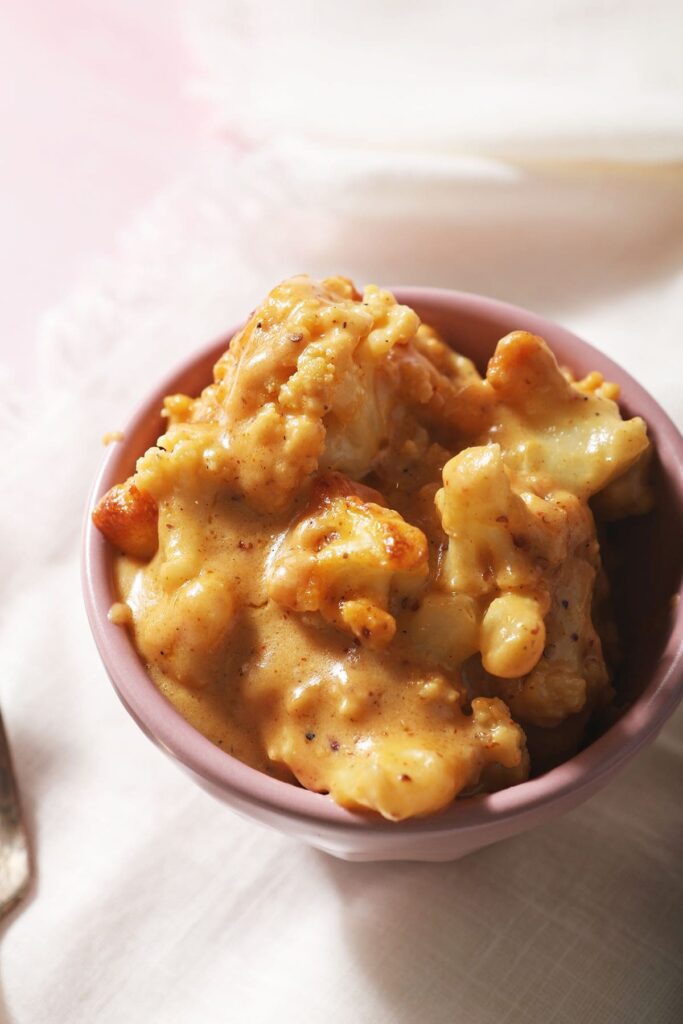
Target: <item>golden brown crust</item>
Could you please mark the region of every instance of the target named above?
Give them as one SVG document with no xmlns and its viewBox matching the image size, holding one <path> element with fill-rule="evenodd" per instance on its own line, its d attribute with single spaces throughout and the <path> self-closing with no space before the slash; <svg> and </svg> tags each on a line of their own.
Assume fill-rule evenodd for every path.
<svg viewBox="0 0 683 1024">
<path fill-rule="evenodd" d="M 92 515 L 94 524 L 112 544 L 125 554 L 136 559 L 147 560 L 154 556 L 158 546 L 158 509 L 156 501 L 148 494 L 140 489 L 133 483 L 132 478 L 122 484 L 115 485 L 101 498 Z"/>
<path fill-rule="evenodd" d="M 301 517 L 284 536 L 272 565 L 268 594 L 284 608 L 301 612 L 318 612 L 324 620 L 352 633 L 362 644 L 376 648 L 385 648 L 395 636 L 395 620 L 388 610 L 392 594 L 410 592 L 427 577 L 427 541 L 421 531 L 403 520 L 397 512 L 388 508 L 381 494 L 373 489 L 351 481 L 339 473 L 327 473 L 316 478 L 309 503 Z"/>
</svg>

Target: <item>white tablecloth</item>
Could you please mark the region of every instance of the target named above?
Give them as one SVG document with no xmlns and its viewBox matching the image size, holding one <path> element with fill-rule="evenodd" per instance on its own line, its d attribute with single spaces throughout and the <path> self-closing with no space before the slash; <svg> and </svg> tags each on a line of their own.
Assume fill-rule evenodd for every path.
<svg viewBox="0 0 683 1024">
<path fill-rule="evenodd" d="M 0 1020 L 34 1024 L 168 1024 L 278 1021 L 374 1024 L 518 1024 L 667 1024 L 683 1013 L 681 976 L 683 718 L 679 712 L 655 744 L 601 794 L 563 819 L 452 864 L 345 864 L 239 819 L 202 792 L 143 737 L 114 697 L 91 641 L 80 596 L 78 540 L 85 497 L 101 454 L 100 435 L 122 426 L 136 401 L 166 368 L 243 316 L 278 278 L 297 271 L 349 273 L 362 281 L 441 284 L 492 294 L 554 316 L 625 365 L 682 423 L 680 325 L 683 302 L 683 193 L 680 66 L 674 59 L 675 5 L 658 4 L 535 5 L 542 27 L 517 33 L 514 54 L 498 40 L 495 48 L 528 103 L 539 78 L 523 74 L 543 42 L 541 69 L 550 79 L 553 52 L 565 77 L 575 68 L 582 102 L 558 85 L 558 121 L 546 96 L 518 122 L 523 153 L 496 116 L 491 66 L 477 94 L 476 64 L 460 34 L 449 49 L 439 28 L 448 5 L 431 4 L 438 61 L 461 58 L 468 70 L 468 104 L 481 102 L 483 130 L 469 114 L 453 118 L 446 147 L 436 146 L 434 122 L 416 147 L 407 124 L 388 124 L 380 147 L 368 150 L 368 109 L 356 138 L 345 114 L 336 140 L 319 129 L 336 123 L 330 94 L 276 138 L 246 122 L 270 123 L 267 101 L 284 102 L 253 81 L 232 109 L 230 87 L 210 68 L 226 32 L 241 32 L 243 66 L 250 53 L 271 90 L 294 60 L 299 83 L 306 48 L 274 50 L 261 33 L 264 6 L 204 1 L 191 17 L 221 121 L 232 121 L 231 142 L 218 135 L 197 158 L 196 168 L 130 225 L 115 255 L 44 321 L 35 378 L 19 391 L 5 381 L 0 419 L 0 481 L 2 706 L 12 743 L 35 854 L 38 883 L 1 938 Z M 385 74 L 419 76 L 408 57 L 390 62 Z M 587 114 L 586 98 L 605 85 L 608 66 L 611 94 Z M 298 2 L 278 31 L 292 34 L 306 13 Z M 330 69 L 357 38 L 344 29 L 343 47 L 330 50 Z M 329 23 L 307 22 L 311 45 Z M 410 30 L 392 44 L 411 54 Z M 376 39 L 380 18 L 373 7 L 368 35 Z M 535 4 L 522 4 L 528 27 Z"/>
</svg>

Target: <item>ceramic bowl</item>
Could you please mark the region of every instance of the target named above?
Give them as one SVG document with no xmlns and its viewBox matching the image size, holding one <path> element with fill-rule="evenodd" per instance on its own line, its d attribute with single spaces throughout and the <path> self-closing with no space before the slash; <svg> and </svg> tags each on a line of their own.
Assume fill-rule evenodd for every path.
<svg viewBox="0 0 683 1024">
<path fill-rule="evenodd" d="M 411 306 L 459 350 L 484 368 L 499 338 L 514 329 L 525 329 L 545 337 L 559 360 L 580 375 L 595 369 L 621 386 L 623 413 L 643 415 L 656 449 L 657 507 L 650 515 L 620 523 L 614 528 L 625 557 L 614 584 L 624 650 L 619 716 L 612 726 L 573 758 L 541 776 L 501 792 L 455 801 L 445 812 L 423 819 L 394 823 L 339 808 L 330 798 L 269 777 L 235 760 L 188 724 L 154 686 L 137 654 L 127 631 L 109 622 L 106 614 L 115 597 L 112 571 L 113 551 L 91 523 L 90 513 L 101 495 L 132 472 L 137 457 L 163 432 L 160 410 L 164 395 L 178 391 L 195 395 L 211 378 L 211 368 L 234 332 L 195 354 L 152 392 L 127 426 L 123 440 L 109 447 L 90 496 L 84 533 L 83 582 L 88 617 L 104 665 L 123 704 L 144 732 L 200 785 L 239 814 L 289 834 L 335 856 L 353 860 L 451 860 L 546 821 L 573 808 L 592 796 L 654 739 L 682 696 L 683 686 L 683 614 L 676 596 L 681 586 L 683 559 L 683 439 L 666 414 L 642 387 L 610 359 L 562 327 L 524 309 L 471 294 L 424 288 L 397 288 L 398 300 Z"/>
</svg>

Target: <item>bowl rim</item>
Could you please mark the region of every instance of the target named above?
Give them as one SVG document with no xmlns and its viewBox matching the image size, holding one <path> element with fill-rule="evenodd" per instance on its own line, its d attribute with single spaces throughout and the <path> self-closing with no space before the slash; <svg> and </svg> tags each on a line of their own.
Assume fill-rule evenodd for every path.
<svg viewBox="0 0 683 1024">
<path fill-rule="evenodd" d="M 124 442 L 108 445 L 88 499 L 82 538 L 82 585 L 88 619 L 100 656 L 121 701 L 142 730 L 166 752 L 212 786 L 231 795 L 237 803 L 338 831 L 360 830 L 385 834 L 427 834 L 497 828 L 502 822 L 523 817 L 541 807 L 593 789 L 655 736 L 683 696 L 683 619 L 679 589 L 677 615 L 664 653 L 643 693 L 610 729 L 578 754 L 543 775 L 494 793 L 457 800 L 435 815 L 396 822 L 339 807 L 329 796 L 318 794 L 271 777 L 239 761 L 198 732 L 157 689 L 135 649 L 129 631 L 111 623 L 106 615 L 115 598 L 111 570 L 112 550 L 91 521 L 92 510 L 103 493 L 121 478 L 116 473 L 128 450 L 125 442 L 143 429 L 151 414 L 157 416 L 164 396 L 177 390 L 177 382 L 203 361 L 218 356 L 242 325 L 238 325 L 210 344 L 196 350 L 161 381 L 140 404 L 124 429 Z M 556 322 L 515 305 L 479 295 L 447 289 L 409 286 L 390 288 L 400 302 L 413 306 L 435 304 L 456 317 L 468 313 L 485 319 L 520 320 L 528 330 L 573 347 L 595 362 L 600 372 L 619 383 L 627 391 L 627 404 L 658 430 L 658 455 L 664 472 L 677 491 L 683 495 L 683 438 L 674 423 L 648 392 L 610 358 Z"/>
</svg>

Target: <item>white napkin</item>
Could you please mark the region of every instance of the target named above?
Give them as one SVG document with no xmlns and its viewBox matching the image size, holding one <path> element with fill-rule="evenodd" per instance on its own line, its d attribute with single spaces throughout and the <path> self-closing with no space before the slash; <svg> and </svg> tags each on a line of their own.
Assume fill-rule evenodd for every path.
<svg viewBox="0 0 683 1024">
<path fill-rule="evenodd" d="M 187 21 L 202 69 L 201 91 L 212 100 L 218 120 L 247 140 L 277 147 L 280 141 L 303 136 L 319 145 L 343 145 L 390 154 L 392 150 L 539 159 L 676 160 L 683 156 L 683 110 L 679 101 L 683 75 L 680 48 L 683 13 L 674 0 L 597 0 L 591 4 L 568 0 L 489 0 L 484 4 L 453 3 L 448 0 L 344 0 L 344 4 L 303 0 L 195 0 L 185 6 Z"/>
<path fill-rule="evenodd" d="M 678 792 L 683 750 L 682 715 L 603 793 L 562 819 L 451 865 L 345 865 L 240 819 L 206 795 L 148 742 L 117 702 L 93 647 L 80 598 L 78 540 L 86 495 L 101 454 L 100 436 L 122 426 L 136 402 L 169 366 L 240 319 L 278 278 L 298 270 L 348 272 L 361 282 L 447 284 L 499 296 L 557 317 L 628 368 L 681 423 L 679 334 L 683 292 L 683 173 L 666 162 L 635 165 L 638 155 L 679 156 L 680 127 L 668 106 L 654 122 L 634 102 L 626 162 L 593 163 L 598 117 L 578 103 L 571 162 L 536 163 L 525 149 L 525 164 L 470 141 L 441 154 L 419 149 L 396 121 L 391 155 L 363 151 L 334 106 L 327 110 L 330 141 L 317 135 L 327 92 L 298 135 L 265 143 L 259 130 L 244 144 L 219 140 L 197 159 L 197 169 L 141 214 L 110 261 L 44 321 L 35 380 L 17 392 L 5 378 L 0 416 L 0 479 L 2 707 L 12 742 L 37 862 L 38 885 L 2 938 L 0 1020 L 36 1024 L 169 1024 L 273 1021 L 382 1024 L 464 1021 L 470 1024 L 678 1021 L 683 999 L 678 963 L 683 819 Z M 625 110 L 650 74 L 653 94 L 682 95 L 670 59 L 674 5 L 600 4 L 527 4 L 521 29 L 502 5 L 480 5 L 502 19 L 493 56 L 527 67 L 532 6 L 544 26 L 570 21 L 568 53 L 554 52 L 564 67 L 595 32 Z M 331 28 L 327 5 L 316 5 L 315 23 L 297 1 L 287 22 L 275 12 L 267 49 L 260 48 L 264 5 L 213 4 L 214 14 L 231 10 L 265 85 L 246 83 L 239 102 L 264 126 L 281 101 L 268 92 L 305 56 L 286 47 L 298 26 Z M 392 17 L 408 17 L 408 4 L 346 6 L 369 39 L 384 38 Z M 556 132 L 549 98 L 534 114 L 539 155 Z M 399 45 L 412 81 L 438 72 L 409 58 L 413 21 Z M 583 98 L 607 75 L 591 53 L 580 84 Z M 465 42 L 451 61 L 471 74 L 476 62 Z M 319 67 L 332 75 L 342 44 Z M 451 7 L 437 3 L 429 14 L 446 18 Z M 224 41 L 217 23 L 213 37 L 218 54 Z M 628 55 L 638 56 L 641 78 L 636 77 Z M 587 146 L 577 160 L 582 126 Z"/>
</svg>

